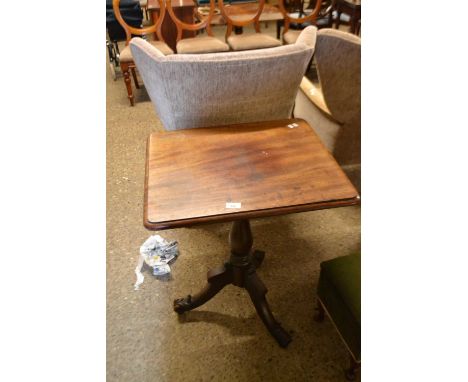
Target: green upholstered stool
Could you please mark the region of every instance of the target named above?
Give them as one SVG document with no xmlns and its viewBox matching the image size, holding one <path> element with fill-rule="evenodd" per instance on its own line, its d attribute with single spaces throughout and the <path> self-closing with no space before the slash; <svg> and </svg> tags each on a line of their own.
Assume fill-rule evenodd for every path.
<svg viewBox="0 0 468 382">
<path fill-rule="evenodd" d="M 337 258 L 327 261 L 321 263 L 321 268 L 318 287 L 318 313 L 316 317 L 317 322 L 323 321 L 325 313 L 330 317 L 346 346 L 350 354 L 351 365 L 346 371 L 346 377 L 351 380 L 355 379 L 355 374 L 360 366 L 361 358 L 361 284 L 361 274 L 360 270 L 361 262 L 361 257 L 359 253 L 351 255 Z"/>
</svg>

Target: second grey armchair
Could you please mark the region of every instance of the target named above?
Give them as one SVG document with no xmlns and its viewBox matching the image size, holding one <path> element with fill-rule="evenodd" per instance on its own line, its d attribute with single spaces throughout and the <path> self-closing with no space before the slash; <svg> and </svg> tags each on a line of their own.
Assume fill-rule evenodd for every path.
<svg viewBox="0 0 468 382">
<path fill-rule="evenodd" d="M 360 190 L 360 168 L 361 158 L 360 154 L 361 124 L 361 39 L 349 33 L 333 29 L 322 29 L 318 31 L 315 57 L 320 87 L 316 87 L 308 80 L 304 79 L 296 101 L 295 116 L 306 120 L 314 129 L 327 147 L 352 180 L 355 186 Z"/>
</svg>

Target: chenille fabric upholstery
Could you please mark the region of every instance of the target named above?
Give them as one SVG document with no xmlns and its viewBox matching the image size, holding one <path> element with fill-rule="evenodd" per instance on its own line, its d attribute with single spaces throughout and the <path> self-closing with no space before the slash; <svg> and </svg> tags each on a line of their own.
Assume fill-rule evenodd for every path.
<svg viewBox="0 0 468 382">
<path fill-rule="evenodd" d="M 206 36 L 201 37 L 189 38 L 180 40 L 177 44 L 176 48 L 178 54 L 196 54 L 207 53 L 224 52 L 229 51 L 229 46 L 222 41 L 214 37 Z"/>
<path fill-rule="evenodd" d="M 278 40 L 268 35 L 260 33 L 252 33 L 254 34 L 249 34 L 233 35 L 228 37 L 227 41 L 232 50 L 237 51 L 259 49 L 276 47 L 281 45 L 281 41 Z"/>
<path fill-rule="evenodd" d="M 169 55 L 174 54 L 173 50 L 165 43 L 161 41 L 149 41 L 149 43 L 160 51 L 165 55 Z M 127 45 L 121 52 L 119 57 L 121 62 L 129 62 L 133 61 L 131 50 L 129 45 Z"/>
<path fill-rule="evenodd" d="M 360 88 L 361 70 L 361 39 L 355 35 L 334 29 L 322 29 L 317 34 L 316 62 L 319 79 L 322 89 L 323 97 L 334 118 L 343 123 L 346 123 L 360 118 L 361 104 L 361 92 Z"/>
<path fill-rule="evenodd" d="M 136 65 L 141 75 L 146 88 L 165 129 L 171 130 L 290 118 L 299 85 L 314 51 L 316 28 L 312 26 L 305 29 L 295 44 L 266 49 L 235 52 L 198 54 L 181 54 L 166 56 L 142 39 L 132 39 L 130 45 Z"/>
</svg>

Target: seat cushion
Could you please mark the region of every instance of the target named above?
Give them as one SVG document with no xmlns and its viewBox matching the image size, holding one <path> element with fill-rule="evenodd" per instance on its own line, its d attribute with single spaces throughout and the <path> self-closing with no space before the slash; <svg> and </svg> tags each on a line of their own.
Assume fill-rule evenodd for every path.
<svg viewBox="0 0 468 382">
<path fill-rule="evenodd" d="M 300 85 L 301 89 L 304 93 L 315 106 L 329 118 L 338 123 L 338 121 L 334 120 L 327 106 L 323 97 L 323 94 L 319 86 L 313 83 L 306 77 L 304 77 Z"/>
<path fill-rule="evenodd" d="M 237 51 L 257 49 L 267 48 L 271 48 L 276 47 L 282 45 L 280 41 L 268 35 L 260 33 L 255 33 L 253 34 L 245 35 L 243 34 L 239 35 L 235 35 L 228 37 L 227 41 L 232 50 Z"/>
<path fill-rule="evenodd" d="M 165 55 L 170 55 L 174 54 L 173 50 L 165 43 L 161 41 L 147 41 Z M 133 61 L 133 59 L 129 45 L 127 45 L 121 52 L 119 57 L 121 62 L 129 62 Z"/>
<path fill-rule="evenodd" d="M 334 323 L 344 341 L 356 360 L 360 361 L 361 308 L 361 276 L 360 272 L 361 258 L 359 253 L 347 256 L 341 257 L 320 263 L 321 269 L 318 288 L 318 295 L 321 301 Z"/>
<path fill-rule="evenodd" d="M 293 30 L 289 29 L 283 36 L 283 39 L 286 44 L 294 44 L 299 36 L 301 34 L 302 30 Z"/>
<path fill-rule="evenodd" d="M 180 40 L 177 44 L 177 53 L 184 54 L 191 54 L 212 53 L 229 51 L 229 46 L 222 41 L 214 37 L 206 36 L 201 37 L 189 38 Z"/>
</svg>

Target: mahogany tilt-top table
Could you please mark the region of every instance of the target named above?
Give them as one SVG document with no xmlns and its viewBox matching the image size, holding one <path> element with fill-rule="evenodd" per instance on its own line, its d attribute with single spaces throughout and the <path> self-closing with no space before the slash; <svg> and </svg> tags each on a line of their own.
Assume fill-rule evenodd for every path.
<svg viewBox="0 0 468 382">
<path fill-rule="evenodd" d="M 208 283 L 200 293 L 174 300 L 174 309 L 178 314 L 193 309 L 212 299 L 225 285 L 232 284 L 246 289 L 262 321 L 281 346 L 286 347 L 291 340 L 290 336 L 273 317 L 265 297 L 267 290 L 255 271 L 264 259 L 264 252 L 252 250 L 253 240 L 248 219 L 359 204 L 359 194 L 332 156 L 323 145 L 311 127 L 301 118 L 276 121 L 174 131 L 150 134 L 147 151 L 144 216 L 144 226 L 152 231 L 189 226 L 196 224 L 233 221 L 229 237 L 231 255 L 229 261 L 218 268 L 208 272 Z"/>
</svg>

